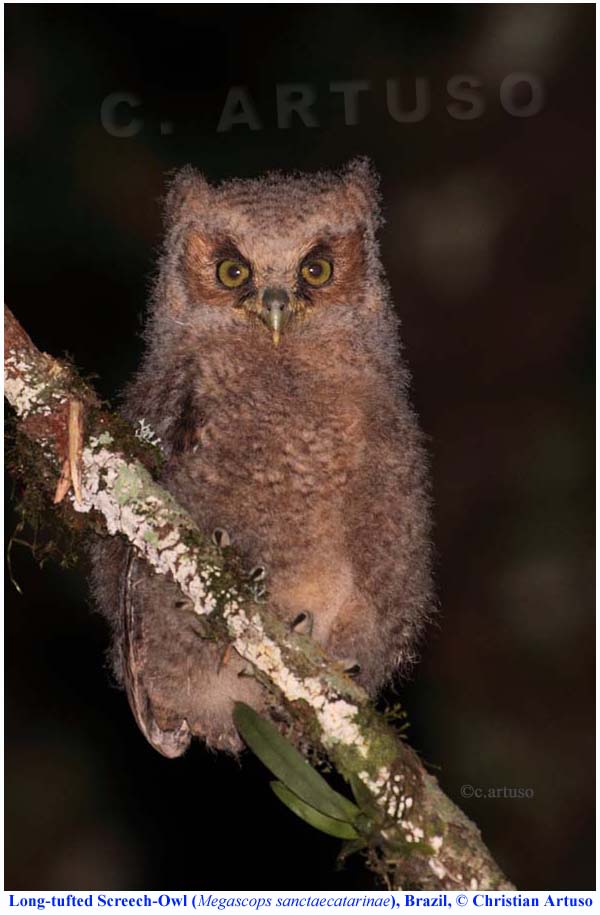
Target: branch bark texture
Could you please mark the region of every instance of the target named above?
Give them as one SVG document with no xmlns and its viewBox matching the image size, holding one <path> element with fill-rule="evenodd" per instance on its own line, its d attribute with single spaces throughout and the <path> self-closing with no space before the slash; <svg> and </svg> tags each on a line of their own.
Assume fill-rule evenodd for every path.
<svg viewBox="0 0 600 915">
<path fill-rule="evenodd" d="M 325 753 L 340 773 L 357 787 L 372 811 L 369 838 L 373 851 L 370 860 L 391 888 L 450 889 L 509 889 L 513 888 L 488 852 L 475 825 L 442 792 L 435 778 L 427 773 L 417 755 L 370 704 L 368 698 L 310 639 L 290 632 L 269 610 L 268 601 L 257 603 L 245 576 L 203 535 L 190 516 L 155 482 L 147 466 L 148 447 L 142 445 L 121 418 L 104 410 L 93 391 L 68 364 L 39 352 L 9 309 L 5 309 L 5 395 L 16 413 L 19 431 L 36 447 L 39 471 L 35 484 L 44 488 L 50 501 L 60 499 L 62 513 L 73 526 L 125 537 L 158 574 L 171 574 L 212 633 L 253 665 L 261 678 L 284 704 L 304 742 Z"/>
</svg>

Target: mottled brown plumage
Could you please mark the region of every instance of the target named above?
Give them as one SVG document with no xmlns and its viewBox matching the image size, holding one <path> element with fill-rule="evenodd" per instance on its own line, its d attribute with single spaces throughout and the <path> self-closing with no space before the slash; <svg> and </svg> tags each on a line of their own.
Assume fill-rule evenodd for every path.
<svg viewBox="0 0 600 915">
<path fill-rule="evenodd" d="M 359 680 L 373 694 L 398 667 L 407 666 L 430 605 L 429 514 L 426 465 L 418 425 L 407 398 L 407 372 L 401 357 L 396 321 L 381 266 L 375 234 L 380 221 L 376 180 L 367 161 L 357 160 L 343 172 L 287 176 L 275 173 L 252 181 L 235 180 L 213 187 L 188 167 L 172 183 L 166 205 L 166 237 L 160 273 L 146 329 L 147 348 L 141 368 L 126 392 L 125 413 L 131 420 L 145 419 L 160 437 L 168 457 L 162 481 L 206 532 L 225 528 L 248 565 L 266 566 L 271 604 L 290 624 L 301 612 L 313 617 L 313 636 L 346 665 L 360 664 Z M 194 733 L 213 747 L 235 750 L 240 746 L 231 719 L 232 702 L 239 698 L 260 708 L 262 690 L 252 678 L 240 677 L 241 661 L 233 659 L 223 666 L 218 648 L 200 639 L 173 583 L 151 574 L 115 540 L 95 550 L 95 589 L 102 611 L 113 622 L 116 665 L 141 728 L 155 748 L 170 756 L 182 753 Z M 248 274 L 242 285 L 231 289 L 220 280 L 235 282 Z"/>
</svg>

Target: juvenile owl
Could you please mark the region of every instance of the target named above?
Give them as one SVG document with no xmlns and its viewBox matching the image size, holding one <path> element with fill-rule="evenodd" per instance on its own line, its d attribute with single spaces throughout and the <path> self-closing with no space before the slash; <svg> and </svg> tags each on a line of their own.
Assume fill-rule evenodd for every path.
<svg viewBox="0 0 600 915">
<path fill-rule="evenodd" d="M 257 180 L 232 180 L 213 187 L 189 166 L 176 175 L 167 197 L 164 251 L 145 333 L 146 349 L 141 368 L 126 391 L 124 414 L 134 422 L 144 418 L 160 438 L 167 457 L 162 482 L 207 534 L 229 538 L 248 566 L 266 569 L 270 606 L 292 627 L 307 631 L 373 695 L 395 670 L 409 664 L 430 604 L 430 533 L 427 470 L 418 424 L 407 397 L 408 373 L 401 357 L 396 320 L 381 265 L 376 235 L 380 219 L 376 178 L 367 160 L 356 160 L 341 173 L 269 174 Z M 94 550 L 94 587 L 101 609 L 113 626 L 115 671 L 125 687 L 138 724 L 150 743 L 167 757 L 182 754 L 195 734 L 211 747 L 235 751 L 241 747 L 231 719 L 232 704 L 239 699 L 261 709 L 263 690 L 253 678 L 240 675 L 244 663 L 235 655 L 226 661 L 216 644 L 199 638 L 182 595 L 168 578 L 154 575 L 115 537 Z"/>
</svg>

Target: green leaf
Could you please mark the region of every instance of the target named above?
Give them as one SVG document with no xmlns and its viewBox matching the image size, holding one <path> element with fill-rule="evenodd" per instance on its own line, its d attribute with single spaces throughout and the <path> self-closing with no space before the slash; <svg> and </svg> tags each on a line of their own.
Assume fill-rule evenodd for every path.
<svg viewBox="0 0 600 915">
<path fill-rule="evenodd" d="M 332 789 L 326 781 L 304 758 L 289 741 L 284 738 L 271 723 L 260 716 L 249 706 L 241 702 L 236 702 L 233 716 L 236 727 L 247 744 L 268 769 L 295 795 L 317 811 L 328 817 L 347 822 L 353 820 L 360 812 L 357 806 L 342 795 Z"/>
<path fill-rule="evenodd" d="M 358 839 L 358 834 L 351 823 L 327 816 L 305 802 L 280 782 L 271 782 L 271 787 L 276 796 L 296 815 L 313 827 L 329 835 L 339 838 L 349 840 Z"/>
</svg>

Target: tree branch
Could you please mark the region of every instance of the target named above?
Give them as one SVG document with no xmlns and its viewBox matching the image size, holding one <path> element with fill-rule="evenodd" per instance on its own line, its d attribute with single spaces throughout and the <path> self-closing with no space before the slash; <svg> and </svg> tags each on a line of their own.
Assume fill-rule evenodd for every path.
<svg viewBox="0 0 600 915">
<path fill-rule="evenodd" d="M 94 392 L 67 363 L 39 352 L 10 311 L 5 308 L 5 395 L 17 414 L 18 430 L 35 447 L 36 463 L 26 482 L 41 489 L 71 527 L 124 536 L 158 574 L 170 574 L 214 635 L 230 645 L 259 672 L 260 677 L 283 703 L 304 743 L 324 751 L 341 774 L 351 782 L 364 810 L 369 810 L 368 840 L 372 850 L 370 863 L 392 888 L 451 889 L 508 889 L 512 887 L 493 860 L 474 824 L 447 798 L 411 748 L 372 707 L 366 694 L 340 671 L 309 638 L 291 633 L 264 603 L 254 601 L 252 588 L 239 568 L 206 538 L 191 518 L 151 476 L 152 448 L 142 445 L 122 419 L 103 410 Z"/>
</svg>

